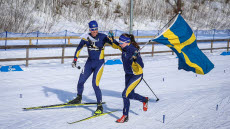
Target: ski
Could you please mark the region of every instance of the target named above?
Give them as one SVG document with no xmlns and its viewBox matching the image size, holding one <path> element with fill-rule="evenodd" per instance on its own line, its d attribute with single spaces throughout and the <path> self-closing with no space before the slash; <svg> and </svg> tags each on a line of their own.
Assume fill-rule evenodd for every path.
<svg viewBox="0 0 230 129">
<path fill-rule="evenodd" d="M 105 115 L 110 114 L 117 111 L 117 110 L 109 112 L 108 112 L 97 115 L 94 115 L 80 120 L 72 122 L 67 122 L 68 124 L 72 124 L 84 121 L 94 118 Z"/>
<path fill-rule="evenodd" d="M 59 104 L 51 105 L 41 106 L 33 107 L 23 108 L 25 110 L 42 109 L 47 108 L 54 108 L 61 107 L 76 106 L 91 105 L 95 105 L 98 103 L 85 103 L 75 104 L 63 103 L 65 104 Z M 102 102 L 102 104 L 105 104 L 105 102 Z"/>
</svg>

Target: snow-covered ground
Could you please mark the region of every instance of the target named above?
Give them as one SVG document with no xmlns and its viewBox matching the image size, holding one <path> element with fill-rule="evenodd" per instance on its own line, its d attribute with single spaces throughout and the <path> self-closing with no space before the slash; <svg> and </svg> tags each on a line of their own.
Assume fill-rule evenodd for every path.
<svg viewBox="0 0 230 129">
<path fill-rule="evenodd" d="M 227 50 L 214 50 L 212 54 L 208 51 L 204 51 L 210 60 L 215 64 L 215 68 L 211 72 L 206 75 L 197 75 L 194 73 L 177 69 L 178 63 L 176 56 L 169 53 L 156 54 L 152 57 L 149 55 L 142 55 L 145 66 L 144 71 L 144 78 L 159 98 L 161 100 L 157 102 L 155 97 L 143 81 L 137 87 L 135 91 L 142 95 L 150 97 L 149 108 L 147 112 L 142 112 L 142 103 L 131 100 L 129 119 L 127 123 L 121 124 L 115 123 L 115 120 L 122 116 L 123 100 L 122 102 L 121 94 L 124 88 L 124 73 L 122 65 L 105 65 L 103 76 L 100 82 L 100 86 L 105 104 L 104 109 L 105 112 L 119 110 L 112 114 L 103 116 L 71 125 L 66 122 L 72 122 L 86 117 L 92 115 L 97 106 L 85 106 L 26 111 L 21 109 L 25 107 L 64 103 L 72 99 L 76 96 L 76 89 L 77 83 L 81 70 L 75 69 L 71 67 L 71 63 L 72 59 L 66 59 L 64 64 L 60 64 L 61 60 L 42 60 L 29 62 L 29 67 L 25 67 L 25 61 L 11 62 L 1 62 L 0 66 L 18 64 L 25 71 L 19 72 L 0 72 L 0 128 L 3 129 L 92 129 L 112 129 L 116 128 L 123 129 L 201 129 L 230 129 L 230 56 L 222 56 L 220 53 Z M 96 100 L 92 84 L 92 77 L 90 77 L 85 84 L 85 89 L 83 93 L 83 102 L 95 102 Z M 30 50 L 30 57 L 39 56 L 44 56 L 61 55 L 61 49 L 34 49 Z M 0 50 L 0 58 L 25 58 L 25 50 Z M 156 51 L 168 49 L 165 46 L 159 45 L 155 47 Z M 216 43 L 213 47 L 226 47 L 226 43 Z M 114 52 L 119 54 L 119 51 L 111 49 L 107 46 L 106 53 Z M 73 55 L 74 48 L 67 50 L 65 55 Z M 199 44 L 199 48 L 208 48 L 211 44 Z M 79 64 L 82 68 L 86 59 L 79 59 Z M 144 48 L 144 52 L 151 50 L 151 46 Z M 115 58 L 120 59 L 120 57 L 106 57 L 106 60 Z M 87 51 L 83 49 L 80 55 L 85 55 Z M 165 123 L 163 123 L 163 115 L 165 115 Z"/>
</svg>

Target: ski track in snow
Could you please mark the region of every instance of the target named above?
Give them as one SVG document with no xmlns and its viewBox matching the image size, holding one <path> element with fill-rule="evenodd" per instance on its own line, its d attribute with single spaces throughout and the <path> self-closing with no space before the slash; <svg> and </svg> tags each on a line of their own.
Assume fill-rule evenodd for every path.
<svg viewBox="0 0 230 129">
<path fill-rule="evenodd" d="M 122 65 L 105 66 L 100 85 L 102 92 L 104 104 L 104 112 L 118 110 L 117 112 L 74 124 L 70 125 L 66 122 L 72 122 L 92 115 L 96 108 L 96 105 L 86 106 L 56 108 L 25 111 L 21 108 L 28 107 L 55 104 L 64 103 L 76 97 L 76 89 L 77 83 L 81 70 L 73 69 L 70 65 L 72 60 L 66 59 L 64 64 L 60 64 L 60 60 L 38 61 L 31 61 L 29 68 L 22 65 L 25 62 L 13 62 L 12 64 L 19 64 L 24 71 L 20 72 L 1 72 L 0 86 L 1 90 L 0 99 L 1 104 L 0 109 L 0 128 L 3 129 L 60 129 L 74 129 L 78 128 L 93 129 L 97 128 L 104 129 L 141 129 L 139 128 L 148 129 L 211 129 L 230 129 L 230 123 L 230 56 L 224 56 L 218 55 L 223 51 L 215 50 L 214 53 L 204 52 L 215 65 L 215 68 L 209 73 L 205 75 L 197 75 L 194 73 L 181 70 L 177 70 L 178 61 L 175 55 L 167 54 L 157 54 L 152 57 L 149 55 L 142 55 L 145 66 L 144 71 L 144 78 L 161 101 L 155 102 L 156 98 L 148 88 L 142 81 L 135 90 L 139 94 L 150 97 L 149 108 L 147 112 L 143 112 L 142 107 L 142 103 L 137 101 L 131 100 L 129 119 L 127 123 L 122 124 L 114 122 L 122 116 L 123 101 L 121 95 L 124 88 L 124 73 Z M 85 89 L 83 93 L 83 102 L 95 102 L 96 98 L 92 86 L 92 75 L 85 84 Z M 79 59 L 79 64 L 82 68 L 86 59 Z M 14 54 L 22 55 L 20 51 L 12 51 L 11 56 Z M 106 59 L 120 59 L 120 57 L 106 57 Z M 11 65 L 12 62 L 5 62 L 0 65 Z M 1 51 L 2 55 L 7 55 L 8 51 Z M 163 115 L 165 115 L 165 123 L 163 123 Z M 45 48 L 40 51 L 47 51 Z M 22 98 L 19 98 L 20 94 L 22 94 Z M 216 107 L 218 104 L 218 111 Z"/>
</svg>

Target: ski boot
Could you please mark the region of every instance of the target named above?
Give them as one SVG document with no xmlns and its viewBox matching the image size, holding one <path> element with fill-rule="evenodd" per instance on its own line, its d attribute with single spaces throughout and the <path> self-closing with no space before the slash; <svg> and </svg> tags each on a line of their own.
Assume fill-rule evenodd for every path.
<svg viewBox="0 0 230 129">
<path fill-rule="evenodd" d="M 74 99 L 68 102 L 68 104 L 80 104 L 82 99 L 82 95 L 76 95 L 78 96 Z"/>
<path fill-rule="evenodd" d="M 145 96 L 146 100 L 147 101 L 143 102 L 143 111 L 147 111 L 148 107 L 148 103 L 149 99 L 150 98 L 146 97 Z"/>
<path fill-rule="evenodd" d="M 94 115 L 99 115 L 103 113 L 103 107 L 101 103 L 97 105 L 97 108 L 95 112 L 94 111 Z"/>
<path fill-rule="evenodd" d="M 120 123 L 128 122 L 128 116 L 124 115 L 123 116 L 115 122 Z"/>
</svg>

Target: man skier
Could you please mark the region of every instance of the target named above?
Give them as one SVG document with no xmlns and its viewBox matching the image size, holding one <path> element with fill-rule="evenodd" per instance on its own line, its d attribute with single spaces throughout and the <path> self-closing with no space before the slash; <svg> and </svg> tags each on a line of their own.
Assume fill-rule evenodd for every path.
<svg viewBox="0 0 230 129">
<path fill-rule="evenodd" d="M 82 38 L 79 45 L 76 50 L 72 64 L 72 67 L 76 67 L 77 60 L 79 55 L 82 48 L 86 45 L 88 49 L 88 58 L 83 69 L 78 82 L 77 89 L 77 97 L 69 102 L 71 104 L 76 104 L 81 103 L 83 90 L 84 88 L 84 84 L 91 74 L 93 73 L 92 85 L 96 95 L 97 101 L 97 108 L 95 112 L 94 111 L 94 115 L 97 115 L 103 113 L 102 99 L 102 95 L 101 91 L 99 87 L 99 83 L 103 72 L 104 64 L 104 52 L 105 44 L 108 43 L 114 48 L 118 49 L 119 48 L 120 50 L 119 43 L 115 40 L 113 40 L 113 33 L 109 33 L 109 36 L 106 35 L 98 32 L 98 26 L 97 22 L 93 20 L 88 23 L 89 27 L 90 33 L 84 34 L 84 35 L 80 37 Z"/>
</svg>

